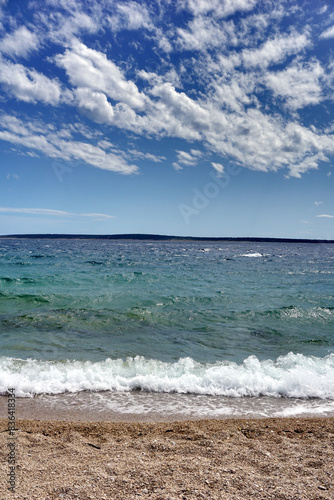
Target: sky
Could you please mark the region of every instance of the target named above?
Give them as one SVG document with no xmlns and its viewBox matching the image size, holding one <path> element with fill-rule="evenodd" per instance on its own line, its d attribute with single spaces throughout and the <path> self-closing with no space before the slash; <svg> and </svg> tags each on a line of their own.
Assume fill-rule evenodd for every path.
<svg viewBox="0 0 334 500">
<path fill-rule="evenodd" d="M 44 233 L 107 234 L 139 233 L 223 237 L 334 238 L 334 0 L 146 0 L 26 0 L 0 0 L 0 234 Z"/>
</svg>

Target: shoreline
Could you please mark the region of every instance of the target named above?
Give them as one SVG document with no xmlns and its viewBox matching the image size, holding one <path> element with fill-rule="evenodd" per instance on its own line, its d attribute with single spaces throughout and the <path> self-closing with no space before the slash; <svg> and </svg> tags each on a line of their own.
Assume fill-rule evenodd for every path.
<svg viewBox="0 0 334 500">
<path fill-rule="evenodd" d="M 334 401 L 330 400 L 275 397 L 231 397 L 203 395 L 195 394 L 153 393 L 142 391 L 120 392 L 103 391 L 101 392 L 83 391 L 78 393 L 44 394 L 31 397 L 16 397 L 16 417 L 22 419 L 82 422 L 145 422 L 150 423 L 209 419 L 220 420 L 224 419 L 305 417 L 309 418 L 316 417 L 324 418 L 329 417 L 334 417 Z M 7 418 L 7 396 L 0 396 L 0 418 Z"/>
<path fill-rule="evenodd" d="M 259 499 L 333 499 L 334 477 L 334 418 L 308 418 L 223 419 L 157 423 L 95 422 L 74 422 L 16 419 L 16 485 L 14 494 L 7 490 L 6 476 L 8 472 L 6 444 L 8 440 L 7 419 L 0 419 L 0 482 L 1 499 L 73 499 L 170 499 L 246 499 L 255 497 Z"/>
</svg>

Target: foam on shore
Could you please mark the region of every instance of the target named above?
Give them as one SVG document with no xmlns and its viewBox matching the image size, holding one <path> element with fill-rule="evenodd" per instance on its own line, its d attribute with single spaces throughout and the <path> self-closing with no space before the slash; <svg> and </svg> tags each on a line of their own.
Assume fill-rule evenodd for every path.
<svg viewBox="0 0 334 500">
<path fill-rule="evenodd" d="M 304 398 L 302 399 L 316 398 L 334 400 L 334 353 L 322 358 L 290 353 L 275 360 L 260 360 L 254 355 L 250 356 L 240 364 L 229 361 L 223 361 L 210 364 L 197 362 L 190 358 L 182 358 L 175 362 L 166 362 L 138 357 L 112 360 L 108 359 L 98 362 L 25 360 L 6 357 L 0 358 L 0 394 L 4 395 L 9 388 L 14 388 L 17 397 L 28 397 L 43 394 L 77 393 L 83 391 L 100 391 L 123 392 L 140 391 L 156 393 L 190 394 L 231 397 L 235 398 L 264 396 L 271 397 Z"/>
</svg>

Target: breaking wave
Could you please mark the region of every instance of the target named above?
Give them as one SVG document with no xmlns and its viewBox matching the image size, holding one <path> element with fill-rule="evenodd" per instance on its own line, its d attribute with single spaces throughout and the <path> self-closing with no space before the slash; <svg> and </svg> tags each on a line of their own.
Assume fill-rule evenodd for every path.
<svg viewBox="0 0 334 500">
<path fill-rule="evenodd" d="M 39 394 L 59 394 L 67 392 L 74 393 L 82 391 L 140 391 L 164 393 L 195 394 L 234 397 L 247 397 L 270 396 L 277 397 L 334 399 L 334 353 L 322 358 L 290 353 L 275 360 L 260 360 L 254 355 L 250 356 L 240 364 L 228 361 L 224 361 L 208 364 L 196 362 L 191 358 L 182 358 L 175 362 L 170 363 L 138 356 L 124 360 L 120 359 L 108 359 L 99 362 L 81 361 L 45 361 L 30 359 L 25 360 L 7 357 L 0 358 L 0 393 L 4 395 L 9 388 L 15 388 L 16 396 L 27 397 Z"/>
</svg>

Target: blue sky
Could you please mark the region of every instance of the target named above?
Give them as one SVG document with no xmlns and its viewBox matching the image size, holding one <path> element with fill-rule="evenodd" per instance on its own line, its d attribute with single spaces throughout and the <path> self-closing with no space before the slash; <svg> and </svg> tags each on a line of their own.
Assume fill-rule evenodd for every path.
<svg viewBox="0 0 334 500">
<path fill-rule="evenodd" d="M 334 5 L 332 1 L 230 0 L 85 0 L 34 0 L 28 1 L 0 0 L 0 234 L 25 233 L 88 233 L 92 234 L 149 233 L 201 236 L 248 236 L 334 239 L 334 120 Z"/>
</svg>

